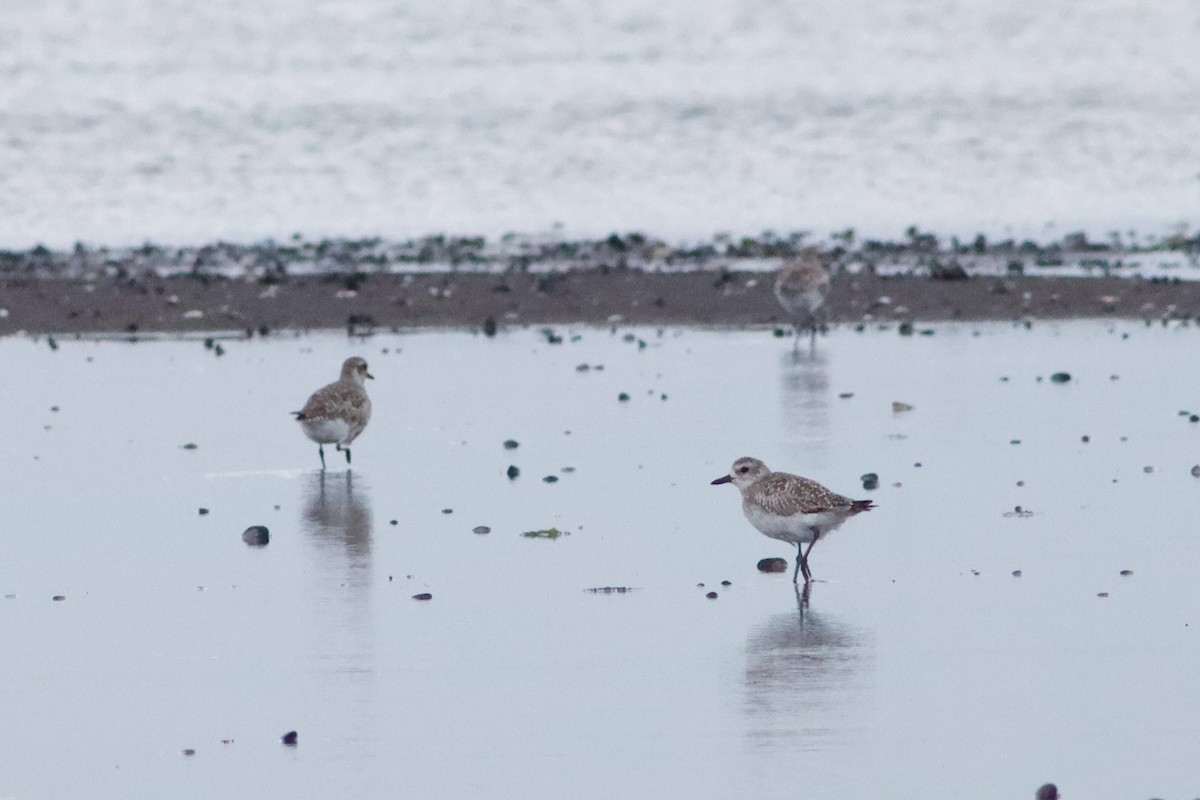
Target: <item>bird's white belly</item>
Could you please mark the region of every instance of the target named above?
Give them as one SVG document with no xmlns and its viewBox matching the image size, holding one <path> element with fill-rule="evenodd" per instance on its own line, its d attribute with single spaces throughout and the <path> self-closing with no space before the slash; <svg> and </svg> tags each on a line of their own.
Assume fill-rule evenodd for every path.
<svg viewBox="0 0 1200 800">
<path fill-rule="evenodd" d="M 319 444 L 334 443 L 348 445 L 355 435 L 352 426 L 345 420 L 333 418 L 317 418 L 301 420 L 301 425 L 306 436 Z"/>
<path fill-rule="evenodd" d="M 755 505 L 745 504 L 743 509 L 746 517 L 755 528 L 766 536 L 795 544 L 801 544 L 813 541 L 814 535 L 823 536 L 835 529 L 844 521 L 845 515 L 839 512 L 824 512 L 812 514 L 797 514 L 789 516 L 783 516 L 770 513 Z"/>
</svg>

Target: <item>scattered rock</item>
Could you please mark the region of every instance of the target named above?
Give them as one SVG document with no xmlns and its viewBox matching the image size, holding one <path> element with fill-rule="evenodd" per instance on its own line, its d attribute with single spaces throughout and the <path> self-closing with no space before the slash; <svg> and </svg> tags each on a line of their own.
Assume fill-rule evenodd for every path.
<svg viewBox="0 0 1200 800">
<path fill-rule="evenodd" d="M 1134 575 L 1133 570 L 1125 569 L 1121 570 L 1119 574 L 1126 577 Z"/>
<path fill-rule="evenodd" d="M 66 597 L 63 595 L 55 595 L 52 597 L 52 601 L 58 602 L 65 601 Z"/>
<path fill-rule="evenodd" d="M 432 599 L 432 593 L 425 593 L 413 594 L 412 599 L 419 601 L 428 601 Z"/>
<path fill-rule="evenodd" d="M 294 730 L 286 733 L 281 737 L 281 741 L 284 745 L 291 746 L 296 746 L 298 742 L 298 732 Z"/>
<path fill-rule="evenodd" d="M 618 400 L 621 402 L 626 402 L 630 400 L 629 393 L 621 392 L 618 396 Z"/>
<path fill-rule="evenodd" d="M 769 573 L 778 573 L 787 571 L 789 565 L 786 559 L 775 557 L 764 558 L 757 562 L 757 568 L 760 572 Z"/>
<path fill-rule="evenodd" d="M 1098 594 L 1097 592 L 1097 597 L 1101 598 L 1105 598 L 1109 597 L 1109 593 L 1107 592 L 1099 592 Z"/>
<path fill-rule="evenodd" d="M 481 525 L 475 527 L 472 532 L 476 534 L 487 534 L 491 532 L 491 528 L 487 526 Z"/>
<path fill-rule="evenodd" d="M 1143 468 L 1143 472 L 1147 474 L 1150 474 L 1154 472 L 1154 467 L 1149 465 L 1148 465 Z"/>
<path fill-rule="evenodd" d="M 1011 574 L 1012 574 L 1013 577 L 1021 577 L 1022 575 L 1022 571 L 1018 569 L 1019 570 L 1013 570 Z"/>
<path fill-rule="evenodd" d="M 388 523 L 392 526 L 397 526 L 399 521 L 395 519 L 391 519 Z"/>
<path fill-rule="evenodd" d="M 549 475 L 542 478 L 543 482 L 549 483 L 553 483 L 558 482 L 559 478 L 554 475 Z"/>
<path fill-rule="evenodd" d="M 1200 477 L 1200 465 L 1194 465 L 1191 469 L 1190 474 L 1194 477 Z"/>
<path fill-rule="evenodd" d="M 209 514 L 210 512 L 208 508 L 200 507 L 198 510 L 199 515 L 203 516 Z"/>
<path fill-rule="evenodd" d="M 1088 443 L 1090 440 L 1090 436 L 1086 435 L 1081 436 L 1081 441 L 1084 443 Z"/>
<path fill-rule="evenodd" d="M 182 755 L 186 757 L 194 756 L 196 752 L 195 749 L 190 748 L 186 748 L 181 751 Z"/>
<path fill-rule="evenodd" d="M 519 468 L 514 465 L 510 465 L 507 469 L 506 473 L 508 478 L 511 480 L 515 479 L 519 476 L 520 472 Z"/>
<path fill-rule="evenodd" d="M 242 538 L 247 545 L 254 546 L 266 546 L 269 542 L 269 531 L 266 526 L 258 525 L 248 527 L 243 533 Z"/>
<path fill-rule="evenodd" d="M 445 508 L 441 510 L 441 513 L 448 515 L 453 513 L 453 509 L 449 508 Z"/>
<path fill-rule="evenodd" d="M 626 593 L 634 591 L 634 588 L 622 586 L 606 586 L 602 587 L 596 587 L 585 589 L 584 591 L 589 593 L 598 594 Z"/>
<path fill-rule="evenodd" d="M 503 446 L 504 448 L 510 450 L 515 449 L 519 447 L 519 444 L 516 440 L 511 439 L 504 441 Z"/>
<path fill-rule="evenodd" d="M 716 599 L 718 596 L 717 592 L 713 591 L 709 591 L 705 596 L 709 599 Z"/>
<path fill-rule="evenodd" d="M 484 334 L 489 338 L 494 337 L 497 332 L 497 323 L 494 317 L 490 316 L 484 320 L 482 328 Z"/>
<path fill-rule="evenodd" d="M 1071 381 L 1071 374 L 1064 372 L 1056 372 L 1051 375 L 1050 380 L 1055 383 L 1065 383 Z"/>
<path fill-rule="evenodd" d="M 872 472 L 861 475 L 860 478 L 863 489 L 869 491 L 877 489 L 879 484 L 879 476 L 875 473 Z"/>
<path fill-rule="evenodd" d="M 907 403 L 897 401 L 893 401 L 892 406 L 892 410 L 897 413 L 911 411 L 914 407 Z"/>
<path fill-rule="evenodd" d="M 843 392 L 838 395 L 839 399 L 849 399 L 854 396 L 854 392 Z"/>
<path fill-rule="evenodd" d="M 722 580 L 721 583 L 722 586 L 726 586 L 727 587 L 732 585 L 730 581 L 726 580 Z"/>
<path fill-rule="evenodd" d="M 198 449 L 198 444 L 193 442 L 189 442 L 181 446 L 181 449 L 188 450 L 194 450 Z"/>
</svg>

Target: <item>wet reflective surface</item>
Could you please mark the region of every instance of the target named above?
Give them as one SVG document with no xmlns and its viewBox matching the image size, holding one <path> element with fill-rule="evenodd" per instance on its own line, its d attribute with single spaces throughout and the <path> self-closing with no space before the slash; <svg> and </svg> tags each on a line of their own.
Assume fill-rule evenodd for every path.
<svg viewBox="0 0 1200 800">
<path fill-rule="evenodd" d="M 4 507 L 0 515 L 0 798 L 273 796 L 318 797 L 397 793 L 425 796 L 915 796 L 955 786 L 972 796 L 1026 796 L 1051 779 L 1070 797 L 1193 797 L 1200 726 L 1200 592 L 1194 579 L 1200 426 L 1179 411 L 1200 412 L 1200 372 L 1191 369 L 1200 329 L 1086 322 L 1063 325 L 938 327 L 932 336 L 841 329 L 800 350 L 764 331 L 560 330 L 562 345 L 529 330 L 496 337 L 421 332 L 355 341 L 332 335 L 229 343 L 220 359 L 196 341 L 123 343 L 0 341 L 7 434 L 0 446 Z M 807 597 L 783 575 L 758 574 L 757 559 L 792 554 L 744 521 L 736 489 L 707 484 L 745 454 L 879 504 L 815 547 Z M 288 415 L 352 353 L 369 359 L 376 416 L 354 447 L 353 472 L 333 457 L 322 475 L 315 450 Z M 247 547 L 241 531 L 257 523 L 271 528 L 267 547 Z M 555 527 L 569 533 L 551 541 L 520 534 Z M 859 475 L 878 472 L 879 489 L 862 490 Z M 278 741 L 290 729 L 300 734 L 295 748 Z"/>
</svg>

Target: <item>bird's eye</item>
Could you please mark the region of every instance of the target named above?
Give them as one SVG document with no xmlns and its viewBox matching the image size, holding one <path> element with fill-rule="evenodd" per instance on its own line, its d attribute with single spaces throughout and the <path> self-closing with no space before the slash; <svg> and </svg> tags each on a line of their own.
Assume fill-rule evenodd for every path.
<svg viewBox="0 0 1200 800">
<path fill-rule="evenodd" d="M 749 471 L 749 467 L 744 466 L 737 471 L 741 474 L 745 474 Z"/>
</svg>

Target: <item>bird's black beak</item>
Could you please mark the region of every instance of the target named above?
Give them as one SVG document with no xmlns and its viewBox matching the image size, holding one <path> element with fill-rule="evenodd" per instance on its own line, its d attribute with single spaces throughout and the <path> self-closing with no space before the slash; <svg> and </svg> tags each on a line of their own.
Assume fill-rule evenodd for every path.
<svg viewBox="0 0 1200 800">
<path fill-rule="evenodd" d="M 366 378 L 374 380 L 374 376 L 368 372 L 367 372 L 365 373 L 364 373 Z"/>
<path fill-rule="evenodd" d="M 732 477 L 729 475 L 725 475 L 712 481 L 711 480 L 711 485 L 718 485 L 728 483 L 732 481 Z"/>
</svg>

